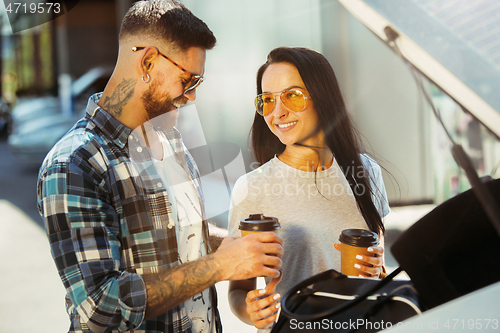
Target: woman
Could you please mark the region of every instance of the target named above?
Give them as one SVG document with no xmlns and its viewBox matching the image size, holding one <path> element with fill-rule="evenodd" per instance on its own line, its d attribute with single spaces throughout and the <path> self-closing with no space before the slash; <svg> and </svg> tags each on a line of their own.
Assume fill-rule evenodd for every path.
<svg viewBox="0 0 500 333">
<path fill-rule="evenodd" d="M 229 220 L 229 233 L 233 236 L 239 236 L 238 221 L 256 213 L 277 217 L 281 224 L 280 235 L 284 242 L 283 271 L 282 277 L 272 280 L 264 290 L 256 290 L 255 280 L 230 282 L 229 299 L 232 310 L 241 320 L 258 328 L 265 328 L 275 320 L 279 296 L 297 283 L 313 275 L 332 268 L 340 270 L 340 246 L 337 242 L 341 230 L 351 228 L 369 229 L 379 234 L 382 241 L 379 246 L 372 248 L 373 257 L 362 256 L 356 263 L 360 276 L 379 278 L 383 270 L 383 239 L 384 227 L 381 219 L 390 212 L 379 166 L 361 151 L 358 136 L 346 108 L 333 70 L 324 56 L 312 49 L 281 47 L 270 52 L 267 61 L 257 72 L 257 96 L 255 103 L 257 110 L 251 132 L 252 148 L 257 161 L 261 166 L 238 180 L 233 190 Z"/>
</svg>

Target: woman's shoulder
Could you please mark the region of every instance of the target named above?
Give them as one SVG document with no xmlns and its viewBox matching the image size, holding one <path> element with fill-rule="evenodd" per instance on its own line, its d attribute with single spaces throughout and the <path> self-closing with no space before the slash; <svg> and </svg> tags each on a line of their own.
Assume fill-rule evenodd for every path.
<svg viewBox="0 0 500 333">
<path fill-rule="evenodd" d="M 364 153 L 359 154 L 359 155 L 363 163 L 363 164 L 370 165 L 374 165 L 378 166 L 378 163 L 372 158 L 368 155 L 369 154 Z"/>
<path fill-rule="evenodd" d="M 381 169 L 378 163 L 372 158 L 365 153 L 361 153 L 360 156 L 361 162 L 362 160 L 363 165 L 367 170 L 369 172 L 372 174 L 376 174 L 381 172 Z"/>
</svg>

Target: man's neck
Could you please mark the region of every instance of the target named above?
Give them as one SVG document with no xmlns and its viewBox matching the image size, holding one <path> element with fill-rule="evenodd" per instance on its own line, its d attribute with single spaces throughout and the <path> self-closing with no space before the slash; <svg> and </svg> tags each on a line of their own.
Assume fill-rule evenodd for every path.
<svg viewBox="0 0 500 333">
<path fill-rule="evenodd" d="M 131 129 L 135 129 L 147 120 L 144 116 L 145 112 L 139 97 L 140 92 L 136 90 L 138 80 L 133 78 L 124 78 L 122 77 L 118 79 L 112 77 L 104 90 L 98 105 L 122 123 Z"/>
</svg>

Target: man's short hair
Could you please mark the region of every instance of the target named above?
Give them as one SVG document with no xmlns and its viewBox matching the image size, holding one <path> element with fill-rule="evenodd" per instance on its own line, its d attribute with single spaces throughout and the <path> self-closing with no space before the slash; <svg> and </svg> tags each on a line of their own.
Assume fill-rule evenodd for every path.
<svg viewBox="0 0 500 333">
<path fill-rule="evenodd" d="M 182 4 L 175 0 L 146 0 L 135 2 L 123 19 L 120 31 L 120 40 L 125 37 L 132 36 L 144 36 L 149 38 L 162 40 L 167 43 L 171 43 L 181 51 L 185 51 L 191 47 L 200 47 L 210 51 L 216 44 L 216 39 L 212 32 L 204 22 L 197 17 L 187 8 Z"/>
</svg>

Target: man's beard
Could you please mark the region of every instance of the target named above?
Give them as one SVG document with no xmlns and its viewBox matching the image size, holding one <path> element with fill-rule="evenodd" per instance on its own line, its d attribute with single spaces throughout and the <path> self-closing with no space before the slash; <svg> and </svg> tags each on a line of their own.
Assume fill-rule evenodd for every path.
<svg viewBox="0 0 500 333">
<path fill-rule="evenodd" d="M 145 109 L 147 113 L 148 120 L 165 129 L 171 129 L 176 125 L 177 117 L 177 110 L 171 111 L 174 101 L 180 104 L 184 104 L 188 101 L 184 96 L 180 96 L 174 99 L 167 93 L 160 93 L 159 88 L 163 83 L 163 78 L 159 77 L 151 82 L 150 86 L 143 94 L 141 98 Z"/>
</svg>

